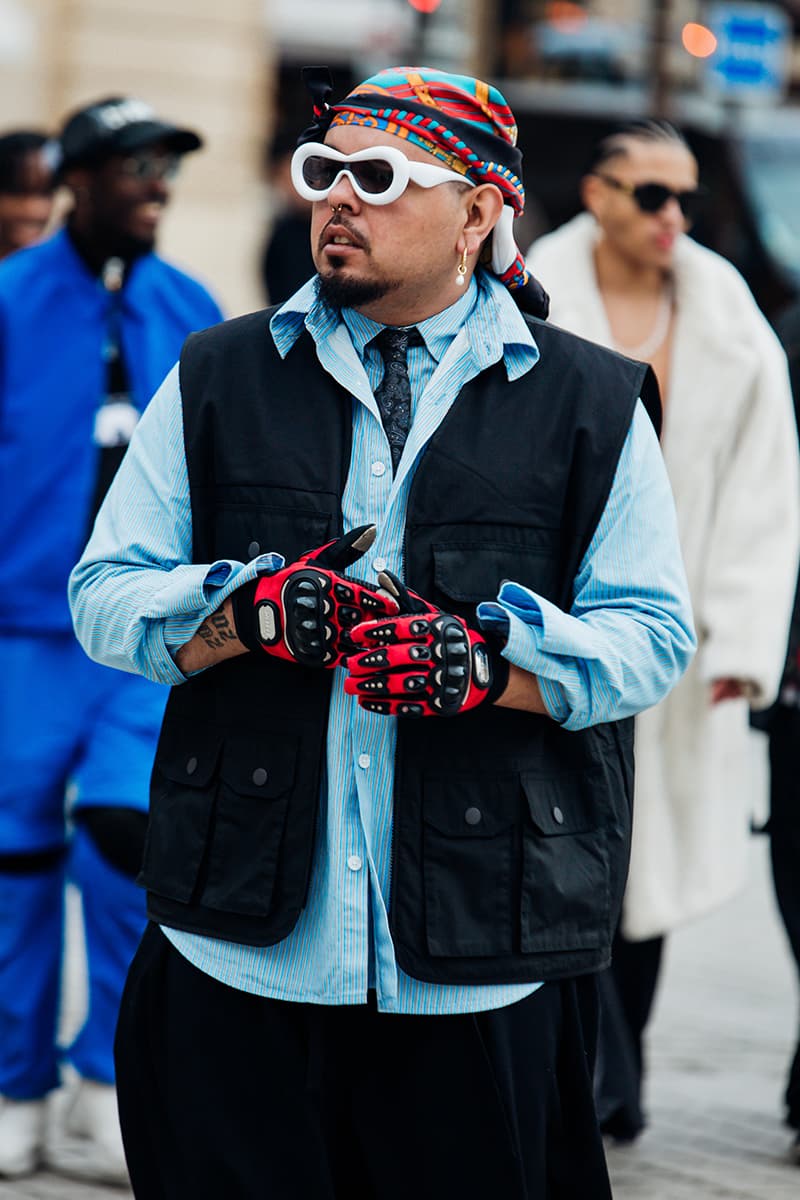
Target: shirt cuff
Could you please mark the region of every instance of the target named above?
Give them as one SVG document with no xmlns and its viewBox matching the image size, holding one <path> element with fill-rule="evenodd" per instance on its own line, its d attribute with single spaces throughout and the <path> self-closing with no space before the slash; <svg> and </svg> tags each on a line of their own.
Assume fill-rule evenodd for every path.
<svg viewBox="0 0 800 1200">
<path fill-rule="evenodd" d="M 502 586 L 498 595 L 498 602 L 509 615 L 518 618 L 527 627 L 537 631 L 536 647 L 548 655 L 586 660 L 599 659 L 601 647 L 598 643 L 597 633 L 576 617 L 563 611 L 554 604 L 521 585 L 507 581 Z M 485 607 L 481 604 L 479 611 Z"/>
<path fill-rule="evenodd" d="M 167 640 L 168 631 L 164 622 L 148 626 L 143 640 L 142 653 L 147 665 L 147 677 L 167 685 L 178 685 L 184 683 L 188 677 L 180 670 L 174 659 L 174 654 L 182 643 L 171 648 Z"/>
<path fill-rule="evenodd" d="M 157 649 L 160 643 L 171 657 L 189 641 L 205 619 L 219 608 L 226 598 L 239 588 L 261 574 L 272 573 L 282 568 L 286 560 L 278 553 L 261 554 L 246 565 L 232 560 L 219 560 L 208 566 L 183 565 L 172 571 L 165 586 L 155 593 L 144 614 L 146 620 L 158 622 L 150 650 L 158 660 L 162 658 Z M 173 678 L 172 682 L 180 682 L 185 678 L 173 662 L 173 670 L 178 672 L 178 678 Z"/>
<path fill-rule="evenodd" d="M 528 620 L 524 620 L 510 607 L 501 602 L 486 602 L 478 605 L 477 614 L 482 628 L 505 637 L 506 643 L 502 650 L 502 656 L 508 661 L 536 677 L 544 705 L 552 719 L 561 724 L 568 720 L 570 709 L 562 686 L 554 676 L 556 672 L 555 666 L 542 652 L 543 628 L 537 622 L 537 611 L 531 607 Z M 504 584 L 500 594 L 501 600 L 506 589 L 512 585 Z"/>
</svg>

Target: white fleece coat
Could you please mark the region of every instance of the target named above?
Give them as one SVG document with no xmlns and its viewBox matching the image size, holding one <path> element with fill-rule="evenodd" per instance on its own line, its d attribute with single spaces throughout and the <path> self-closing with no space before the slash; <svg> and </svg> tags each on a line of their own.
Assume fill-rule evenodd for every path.
<svg viewBox="0 0 800 1200">
<path fill-rule="evenodd" d="M 674 255 L 676 310 L 662 445 L 676 503 L 680 534 L 698 634 L 698 654 L 682 680 L 662 703 L 637 717 L 636 746 L 637 769 L 632 858 L 623 916 L 623 930 L 633 941 L 660 935 L 728 899 L 743 883 L 751 815 L 764 806 L 765 773 L 759 766 L 759 735 L 749 732 L 746 700 L 709 705 L 709 682 L 722 676 L 750 680 L 756 686 L 752 707 L 763 708 L 773 700 L 780 682 L 797 571 L 799 503 L 797 438 L 784 353 L 737 270 L 726 260 L 683 236 Z M 597 226 L 585 213 L 533 245 L 527 262 L 551 296 L 551 322 L 607 346 L 613 344 L 592 261 Z"/>
</svg>

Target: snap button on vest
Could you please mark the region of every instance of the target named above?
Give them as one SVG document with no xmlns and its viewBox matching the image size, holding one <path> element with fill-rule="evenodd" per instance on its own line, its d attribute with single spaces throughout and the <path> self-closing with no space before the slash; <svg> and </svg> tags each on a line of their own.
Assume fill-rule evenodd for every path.
<svg viewBox="0 0 800 1200">
<path fill-rule="evenodd" d="M 252 782 L 257 786 L 262 786 L 266 783 L 268 774 L 265 768 L 258 768 L 253 771 L 252 778 Z"/>
<path fill-rule="evenodd" d="M 482 819 L 482 814 L 480 809 L 476 807 L 469 807 L 464 814 L 464 819 L 467 824 L 474 826 L 480 823 Z"/>
<path fill-rule="evenodd" d="M 248 555 L 251 559 L 256 557 L 260 552 L 260 543 L 254 539 L 249 545 L 247 551 Z"/>
<path fill-rule="evenodd" d="M 186 771 L 188 775 L 194 774 L 196 770 L 198 765 L 198 761 L 197 757 L 193 756 L 189 758 L 186 764 Z"/>
<path fill-rule="evenodd" d="M 563 824 L 564 820 L 564 816 L 562 811 L 559 806 L 555 806 L 552 811 L 553 819 L 559 824 Z"/>
</svg>

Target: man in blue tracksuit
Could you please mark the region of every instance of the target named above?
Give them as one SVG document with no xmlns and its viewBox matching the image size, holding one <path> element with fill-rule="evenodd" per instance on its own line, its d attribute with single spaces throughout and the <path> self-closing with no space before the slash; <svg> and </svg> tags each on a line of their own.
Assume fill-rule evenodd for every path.
<svg viewBox="0 0 800 1200">
<path fill-rule="evenodd" d="M 0 1175 L 15 1176 L 35 1169 L 43 1148 L 45 1097 L 59 1082 L 56 1042 L 65 878 L 71 878 L 81 893 L 89 972 L 87 1020 L 66 1054 L 81 1079 L 69 1120 L 72 1129 L 93 1141 L 92 1175 L 125 1178 L 116 1119 L 112 1046 L 119 994 L 144 922 L 144 901 L 133 882 L 141 854 L 150 768 L 167 689 L 88 661 L 72 634 L 66 583 L 143 407 L 178 356 L 186 335 L 222 319 L 217 305 L 201 285 L 153 254 L 156 231 L 180 157 L 202 145 L 195 133 L 161 121 L 140 101 L 115 97 L 84 108 L 68 120 L 62 131 L 60 177 L 76 198 L 66 229 L 47 242 L 13 255 L 0 266 L 0 642 L 4 674 L 0 691 L 0 1093 Z"/>
</svg>

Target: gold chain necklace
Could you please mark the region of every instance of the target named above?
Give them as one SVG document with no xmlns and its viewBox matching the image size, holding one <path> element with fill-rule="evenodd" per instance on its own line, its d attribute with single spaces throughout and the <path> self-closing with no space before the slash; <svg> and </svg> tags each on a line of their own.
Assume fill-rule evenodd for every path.
<svg viewBox="0 0 800 1200">
<path fill-rule="evenodd" d="M 673 301 L 673 288 L 668 284 L 662 291 L 662 295 L 651 332 L 643 341 L 635 346 L 627 346 L 620 342 L 612 336 L 615 349 L 630 358 L 647 361 L 656 353 L 663 343 L 667 335 L 672 317 Z"/>
</svg>

